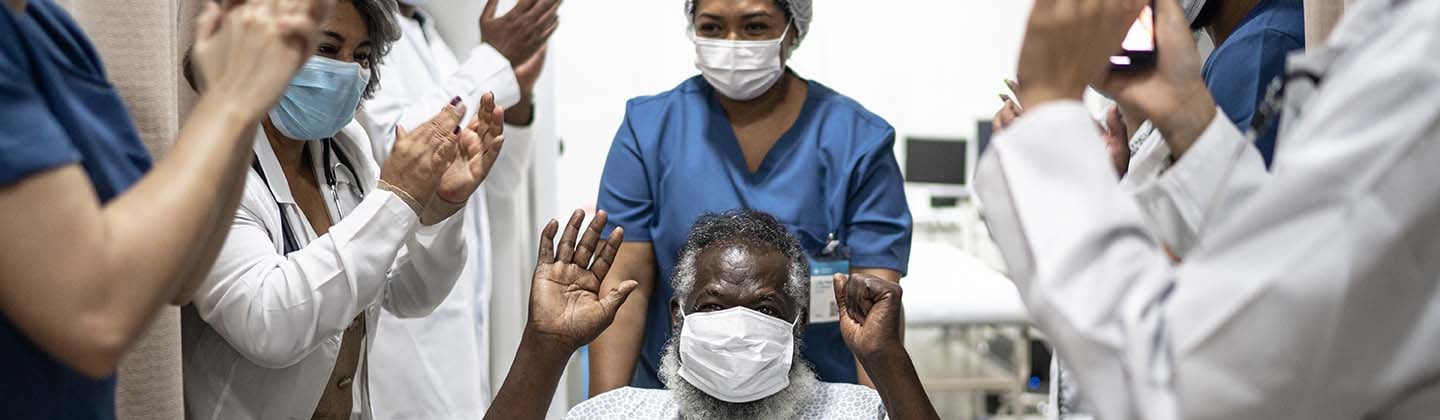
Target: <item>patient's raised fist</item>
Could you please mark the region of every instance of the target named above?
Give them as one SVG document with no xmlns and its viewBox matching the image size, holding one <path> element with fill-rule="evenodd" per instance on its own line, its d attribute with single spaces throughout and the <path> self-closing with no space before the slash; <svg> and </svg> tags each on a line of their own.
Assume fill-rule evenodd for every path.
<svg viewBox="0 0 1440 420">
<path fill-rule="evenodd" d="M 833 279 L 834 292 L 840 312 L 840 324 L 842 335 L 847 345 L 863 363 L 876 357 L 899 353 L 903 347 L 904 327 L 904 317 L 901 299 L 903 291 L 900 285 L 871 275 L 857 273 L 853 275 L 836 274 Z"/>
</svg>

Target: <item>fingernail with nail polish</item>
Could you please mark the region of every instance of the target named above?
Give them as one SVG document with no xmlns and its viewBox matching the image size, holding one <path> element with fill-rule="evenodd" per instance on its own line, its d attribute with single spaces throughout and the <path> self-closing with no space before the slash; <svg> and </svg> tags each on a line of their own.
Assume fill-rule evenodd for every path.
<svg viewBox="0 0 1440 420">
<path fill-rule="evenodd" d="M 454 129 L 453 132 L 454 135 L 459 135 L 461 130 L 461 127 L 457 125 Z"/>
<path fill-rule="evenodd" d="M 461 102 L 461 98 L 459 96 L 455 96 L 450 102 L 451 107 L 452 106 L 456 106 L 457 105 Z"/>
</svg>

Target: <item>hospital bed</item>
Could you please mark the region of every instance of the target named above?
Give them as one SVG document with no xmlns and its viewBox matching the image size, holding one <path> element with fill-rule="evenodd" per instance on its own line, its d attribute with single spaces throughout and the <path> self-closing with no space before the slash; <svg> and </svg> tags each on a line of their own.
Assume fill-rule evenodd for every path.
<svg viewBox="0 0 1440 420">
<path fill-rule="evenodd" d="M 937 404 L 953 406 L 975 419 L 983 412 L 983 396 L 986 392 L 1003 394 L 1001 412 L 1013 416 L 1023 414 L 1029 401 L 1026 392 L 1031 377 L 1030 342 L 1032 335 L 1026 311 L 1013 283 L 995 268 L 998 258 L 988 246 L 988 240 L 968 238 L 958 227 L 917 226 L 908 275 L 902 282 L 907 329 L 907 345 L 922 374 L 922 381 L 929 393 L 969 393 L 969 404 Z M 997 359 L 990 347 L 997 342 L 1008 343 L 1008 360 Z"/>
</svg>

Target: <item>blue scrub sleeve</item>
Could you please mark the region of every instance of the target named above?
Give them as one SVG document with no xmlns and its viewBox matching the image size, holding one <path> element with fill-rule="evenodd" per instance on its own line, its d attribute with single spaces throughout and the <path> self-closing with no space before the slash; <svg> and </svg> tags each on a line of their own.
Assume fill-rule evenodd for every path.
<svg viewBox="0 0 1440 420">
<path fill-rule="evenodd" d="M 0 44 L 0 98 L 0 186 L 9 186 L 39 172 L 81 161 L 81 154 L 71 143 L 69 138 L 51 111 L 36 85 L 36 81 L 23 50 L 26 46 L 12 40 Z"/>
<path fill-rule="evenodd" d="M 850 188 L 846 212 L 848 222 L 846 244 L 851 250 L 851 267 L 892 269 L 904 274 L 908 269 L 913 223 L 904 191 L 904 180 L 893 151 L 895 136 L 893 129 L 888 129 L 885 140 L 875 149 L 863 154 L 849 180 Z"/>
<path fill-rule="evenodd" d="M 631 123 L 631 115 L 628 111 L 626 116 L 613 141 L 605 165 L 600 182 L 597 209 L 607 211 L 609 215 L 606 229 L 602 233 L 607 239 L 611 231 L 617 226 L 623 227 L 626 242 L 651 242 L 650 228 L 655 215 L 654 198 L 647 174 L 650 169 L 644 159 Z"/>
</svg>

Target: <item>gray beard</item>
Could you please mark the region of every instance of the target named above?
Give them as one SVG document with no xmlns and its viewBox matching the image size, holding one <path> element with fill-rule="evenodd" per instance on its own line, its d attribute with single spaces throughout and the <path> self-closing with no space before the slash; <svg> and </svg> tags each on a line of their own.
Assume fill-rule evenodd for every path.
<svg viewBox="0 0 1440 420">
<path fill-rule="evenodd" d="M 802 344 L 797 336 L 794 357 L 790 372 L 790 385 L 773 395 L 756 401 L 744 403 L 731 403 L 717 399 L 696 388 L 680 376 L 679 331 L 675 331 L 665 348 L 659 369 L 659 377 L 666 385 L 678 407 L 679 418 L 689 420 L 732 419 L 793 419 L 815 395 L 820 383 L 809 362 L 799 355 Z"/>
</svg>

